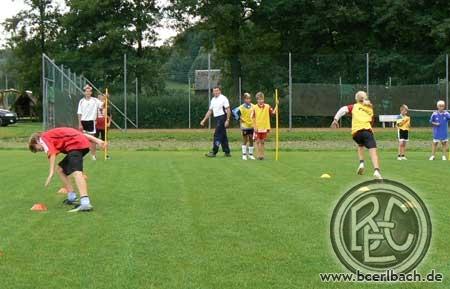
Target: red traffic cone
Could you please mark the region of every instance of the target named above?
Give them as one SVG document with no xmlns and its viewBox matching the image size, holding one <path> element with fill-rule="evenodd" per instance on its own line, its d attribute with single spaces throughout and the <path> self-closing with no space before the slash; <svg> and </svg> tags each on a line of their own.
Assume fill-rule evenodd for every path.
<svg viewBox="0 0 450 289">
<path fill-rule="evenodd" d="M 46 205 L 41 203 L 37 203 L 33 205 L 31 209 L 33 211 L 47 211 L 48 209 Z"/>
</svg>

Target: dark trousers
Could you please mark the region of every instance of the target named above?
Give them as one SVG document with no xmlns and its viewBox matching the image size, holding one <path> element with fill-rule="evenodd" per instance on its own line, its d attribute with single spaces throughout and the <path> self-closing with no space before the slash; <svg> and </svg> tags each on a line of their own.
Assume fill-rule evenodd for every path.
<svg viewBox="0 0 450 289">
<path fill-rule="evenodd" d="M 214 135 L 213 149 L 213 153 L 217 155 L 220 146 L 222 146 L 222 150 L 226 153 L 230 153 L 230 150 L 227 136 L 226 127 L 225 129 L 226 114 L 215 118 L 216 123 L 216 127 Z"/>
</svg>

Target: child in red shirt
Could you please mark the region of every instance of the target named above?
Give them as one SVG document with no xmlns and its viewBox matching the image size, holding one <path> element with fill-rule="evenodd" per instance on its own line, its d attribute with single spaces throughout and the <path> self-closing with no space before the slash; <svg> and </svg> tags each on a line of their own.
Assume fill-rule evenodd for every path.
<svg viewBox="0 0 450 289">
<path fill-rule="evenodd" d="M 105 120 L 106 109 L 104 103 L 105 103 L 105 95 L 102 94 L 98 96 L 98 98 L 103 104 L 98 110 L 96 124 L 96 132 L 95 137 L 96 137 L 104 141 L 105 141 L 105 122 L 109 129 L 112 120 L 111 118 L 111 114 L 109 112 L 106 121 Z"/>
<path fill-rule="evenodd" d="M 34 153 L 39 152 L 46 152 L 48 157 L 50 166 L 49 175 L 44 186 L 48 186 L 51 181 L 55 171 L 56 156 L 61 153 L 66 155 L 62 161 L 58 163 L 57 172 L 60 178 L 68 192 L 68 197 L 65 203 L 71 205 L 75 203 L 76 199 L 76 194 L 70 181 L 69 176 L 73 176 L 80 194 L 80 205 L 68 212 L 89 211 L 93 209 L 88 196 L 86 180 L 83 175 L 83 158 L 90 150 L 91 143 L 97 144 L 103 147 L 105 146 L 105 142 L 90 135 L 84 134 L 78 130 L 71 128 L 62 127 L 49 130 L 45 132 L 40 132 L 32 134 L 29 141 L 29 150 Z"/>
</svg>

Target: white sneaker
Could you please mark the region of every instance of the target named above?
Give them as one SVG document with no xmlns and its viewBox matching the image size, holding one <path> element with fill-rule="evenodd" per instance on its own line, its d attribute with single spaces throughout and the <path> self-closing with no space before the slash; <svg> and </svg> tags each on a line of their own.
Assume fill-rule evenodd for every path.
<svg viewBox="0 0 450 289">
<path fill-rule="evenodd" d="M 364 163 L 360 163 L 360 164 L 357 170 L 357 174 L 359 175 L 363 175 L 364 173 L 365 168 Z"/>
<path fill-rule="evenodd" d="M 373 175 L 375 179 L 379 179 L 379 180 L 383 179 L 379 171 L 377 170 L 375 170 Z"/>
<path fill-rule="evenodd" d="M 251 160 L 256 160 L 254 156 L 253 155 L 249 155 L 248 158 Z"/>
<path fill-rule="evenodd" d="M 98 160 L 96 158 L 96 156 L 92 156 L 92 160 L 94 161 Z"/>
<path fill-rule="evenodd" d="M 429 160 L 431 161 L 435 160 L 435 156 L 430 156 Z"/>
<path fill-rule="evenodd" d="M 88 212 L 93 210 L 93 206 L 89 204 L 87 205 L 80 205 L 71 210 L 67 211 L 71 213 L 76 212 Z"/>
<path fill-rule="evenodd" d="M 242 155 L 242 160 L 247 160 L 247 156 L 246 155 Z"/>
<path fill-rule="evenodd" d="M 397 157 L 397 161 L 398 160 L 400 161 L 404 159 L 401 157 Z"/>
<path fill-rule="evenodd" d="M 402 160 L 409 160 L 405 157 L 402 157 Z"/>
<path fill-rule="evenodd" d="M 445 161 L 447 160 L 446 156 L 442 156 L 442 160 Z"/>
</svg>

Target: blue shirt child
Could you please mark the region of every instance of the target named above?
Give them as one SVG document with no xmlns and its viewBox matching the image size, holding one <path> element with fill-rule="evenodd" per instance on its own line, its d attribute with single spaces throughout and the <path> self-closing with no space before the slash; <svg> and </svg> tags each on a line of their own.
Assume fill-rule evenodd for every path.
<svg viewBox="0 0 450 289">
<path fill-rule="evenodd" d="M 430 119 L 430 123 L 434 122 L 435 123 L 440 123 L 437 126 L 433 125 L 433 139 L 435 140 L 442 141 L 446 141 L 448 138 L 448 122 L 450 119 L 450 113 L 446 111 L 441 112 L 437 111 L 436 111 L 431 115 Z"/>
</svg>

